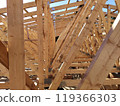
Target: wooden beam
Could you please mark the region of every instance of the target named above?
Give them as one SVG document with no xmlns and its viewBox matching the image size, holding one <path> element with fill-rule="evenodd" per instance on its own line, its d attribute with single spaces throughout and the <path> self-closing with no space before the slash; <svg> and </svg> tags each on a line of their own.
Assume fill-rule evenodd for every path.
<svg viewBox="0 0 120 106">
<path fill-rule="evenodd" d="M 116 85 L 120 84 L 120 78 L 106 78 L 103 84 L 104 85 Z M 66 79 L 68 80 L 63 80 L 65 86 L 69 86 L 67 87 L 73 86 L 77 87 L 79 82 L 82 80 L 80 79 L 72 80 L 70 79 Z"/>
<path fill-rule="evenodd" d="M 109 5 L 108 4 L 107 11 L 107 27 L 108 33 L 111 27 L 111 13 L 110 15 L 111 9 Z"/>
<path fill-rule="evenodd" d="M 54 25 L 51 14 L 50 9 L 49 7 L 48 9 L 48 26 L 50 30 L 49 31 L 49 38 L 48 36 L 49 40 L 48 44 L 49 43 L 48 45 L 48 49 L 49 61 L 49 67 L 51 63 L 53 58 L 55 46 L 55 32 Z"/>
<path fill-rule="evenodd" d="M 111 70 L 112 70 L 114 64 L 120 55 L 119 52 L 120 54 L 120 14 L 119 14 L 113 25 L 111 29 L 107 35 L 105 39 L 97 53 L 95 58 L 94 59 L 91 63 L 91 64 L 86 73 L 84 78 L 79 84 L 77 89 L 99 89 L 100 85 L 105 81 L 105 79 L 110 71 Z"/>
<path fill-rule="evenodd" d="M 88 70 L 86 69 L 81 68 L 79 69 L 68 69 L 66 72 L 66 74 L 86 74 L 84 73 Z M 120 70 L 119 70 L 115 68 L 114 68 L 109 72 L 113 73 L 117 73 L 120 72 Z"/>
<path fill-rule="evenodd" d="M 108 33 L 107 28 L 107 23 L 105 17 L 105 16 L 102 9 L 100 11 L 99 9 L 100 16 L 103 22 L 106 32 Z"/>
<path fill-rule="evenodd" d="M 48 78 L 48 63 L 49 65 L 48 59 L 49 61 L 48 52 L 49 39 L 49 35 L 48 22 L 48 5 L 47 0 L 43 0 L 43 4 L 44 8 L 43 11 L 44 9 L 44 50 L 43 48 L 44 52 L 44 61 L 45 59 L 44 64 L 45 78 Z"/>
<path fill-rule="evenodd" d="M 25 66 L 24 57 L 24 35 L 23 18 L 23 0 L 7 0 L 7 8 L 8 12 L 7 10 L 8 16 L 8 37 L 9 53 L 9 66 L 10 82 L 10 89 L 13 90 L 24 90 L 25 88 L 25 68 L 24 64 Z"/>
<path fill-rule="evenodd" d="M 119 13 L 120 11 L 120 0 L 115 0 Z"/>
<path fill-rule="evenodd" d="M 8 70 L 4 65 L 0 63 L 0 76 L 7 76 L 5 77 L 9 78 L 9 71 Z"/>
<path fill-rule="evenodd" d="M 43 50 L 44 46 L 44 41 L 43 37 L 44 39 L 43 28 L 43 21 L 42 16 L 43 10 L 42 6 L 43 4 L 43 0 L 37 0 L 37 26 L 38 40 L 38 55 L 39 55 L 38 59 L 39 57 L 38 62 L 39 66 L 37 67 L 39 68 L 38 71 L 39 75 L 38 73 L 39 81 L 39 85 L 40 83 L 39 89 L 42 90 L 44 89 L 44 50 L 43 52 L 44 48 Z"/>
<path fill-rule="evenodd" d="M 38 90 L 38 88 L 40 87 L 36 86 L 35 85 L 31 79 L 30 78 L 28 74 L 26 73 L 25 72 L 26 78 L 27 84 L 26 82 L 27 87 L 28 87 L 32 90 Z M 38 83 L 38 85 L 39 85 L 39 84 Z"/>
<path fill-rule="evenodd" d="M 0 89 L 9 89 L 9 83 L 7 82 L 5 83 L 0 83 Z"/>
<path fill-rule="evenodd" d="M 69 5 L 67 4 L 62 5 L 54 7 L 49 10 L 54 11 L 55 11 L 67 8 L 78 6 L 83 5 L 85 3 L 83 1 L 79 1 L 79 2 L 70 3 Z"/>
<path fill-rule="evenodd" d="M 6 67 L 8 68 L 9 67 L 8 64 L 8 55 L 7 50 L 4 44 L 0 41 L 0 63 L 1 63 Z"/>
</svg>

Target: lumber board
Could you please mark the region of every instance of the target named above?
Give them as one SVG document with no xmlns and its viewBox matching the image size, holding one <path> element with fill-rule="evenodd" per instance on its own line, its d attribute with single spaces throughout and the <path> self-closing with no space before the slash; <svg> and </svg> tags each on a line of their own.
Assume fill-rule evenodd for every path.
<svg viewBox="0 0 120 106">
<path fill-rule="evenodd" d="M 43 25 L 42 15 L 43 11 L 42 4 L 43 6 L 43 0 L 37 0 L 37 27 L 38 41 L 38 59 L 39 57 L 38 62 L 39 66 L 38 67 L 38 71 L 39 75 L 38 73 L 39 81 L 39 88 L 40 90 L 44 90 L 44 50 L 43 52 L 44 48 L 44 38 L 43 40 L 44 36 L 43 31 L 44 30 Z"/>
<path fill-rule="evenodd" d="M 80 69 L 68 69 L 66 72 L 66 74 L 83 74 L 88 70 L 84 68 L 85 69 L 82 68 L 78 68 Z M 109 72 L 114 73 L 119 73 L 120 71 L 120 70 L 119 70 L 115 68 L 114 68 Z"/>
<path fill-rule="evenodd" d="M 119 13 L 120 11 L 120 1 L 119 0 L 115 0 Z"/>
<path fill-rule="evenodd" d="M 0 83 L 0 89 L 9 89 L 9 83 L 7 82 L 5 83 Z"/>
<path fill-rule="evenodd" d="M 48 73 L 49 59 L 48 53 L 49 45 L 48 47 L 49 43 L 49 36 L 48 23 L 48 18 L 49 20 L 48 15 L 48 7 L 47 0 L 45 0 L 43 1 L 44 9 L 43 7 L 44 15 L 44 26 L 43 24 L 44 28 L 43 30 L 44 32 L 44 50 L 43 48 L 44 52 L 44 68 L 45 74 L 45 78 L 48 78 Z"/>
<path fill-rule="evenodd" d="M 25 88 L 25 74 L 24 57 L 24 36 L 23 19 L 23 0 L 7 0 L 7 5 L 8 3 L 7 7 L 8 19 L 8 37 L 9 53 L 9 67 L 10 83 L 10 89 L 13 90 L 24 90 Z"/>
<path fill-rule="evenodd" d="M 0 63 L 0 76 L 7 76 L 5 77 L 9 78 L 9 71 L 8 70 L 4 65 Z"/>
<path fill-rule="evenodd" d="M 0 41 L 0 63 L 1 63 L 6 67 L 8 68 L 9 67 L 8 64 L 8 53 L 6 48 L 4 44 Z"/>
<path fill-rule="evenodd" d="M 85 3 L 82 1 L 78 1 L 80 2 L 70 3 L 69 5 L 67 4 L 59 6 L 53 7 L 49 10 L 53 11 L 59 10 L 72 7 L 83 5 Z"/>
<path fill-rule="evenodd" d="M 106 79 L 103 84 L 104 85 L 119 85 L 120 83 L 120 78 L 106 78 Z M 64 86 L 71 87 L 69 86 L 73 87 L 71 86 L 76 87 L 77 87 L 79 82 L 82 80 L 80 79 L 74 80 L 70 80 L 66 79 L 68 80 L 63 80 L 64 84 L 65 82 Z M 100 89 L 100 88 L 99 87 L 99 89 Z"/>
<path fill-rule="evenodd" d="M 52 61 L 55 47 L 55 35 L 54 24 L 51 17 L 50 9 L 48 7 L 48 25 L 50 29 L 49 34 L 49 42 L 48 46 L 49 48 L 48 49 L 49 53 L 48 51 L 49 59 L 49 67 Z"/>
</svg>

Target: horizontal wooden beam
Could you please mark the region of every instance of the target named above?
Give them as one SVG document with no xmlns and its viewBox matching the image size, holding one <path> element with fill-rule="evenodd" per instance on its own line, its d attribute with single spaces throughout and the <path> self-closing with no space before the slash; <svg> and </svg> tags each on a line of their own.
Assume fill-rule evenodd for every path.
<svg viewBox="0 0 120 106">
<path fill-rule="evenodd" d="M 79 82 L 82 81 L 80 79 L 74 80 L 66 79 L 68 80 L 63 80 L 63 84 L 65 84 L 62 86 L 73 87 L 77 87 Z M 103 84 L 104 85 L 116 85 L 120 84 L 120 78 L 106 78 L 106 79 Z"/>
<path fill-rule="evenodd" d="M 85 74 L 87 70 L 88 69 L 79 68 L 81 69 L 68 69 L 66 72 L 66 74 Z M 119 69 L 114 68 L 109 72 L 112 73 L 119 73 L 120 71 Z"/>
<path fill-rule="evenodd" d="M 0 83 L 0 89 L 9 89 L 9 83 L 5 82 L 7 83 Z"/>
</svg>

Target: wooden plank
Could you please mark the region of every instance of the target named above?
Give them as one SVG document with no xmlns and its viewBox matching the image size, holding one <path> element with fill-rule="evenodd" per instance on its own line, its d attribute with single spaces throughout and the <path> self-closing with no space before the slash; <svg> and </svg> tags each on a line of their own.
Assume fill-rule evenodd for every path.
<svg viewBox="0 0 120 106">
<path fill-rule="evenodd" d="M 62 1 L 66 1 L 64 0 L 48 0 L 50 3 L 61 2 Z"/>
<path fill-rule="evenodd" d="M 87 70 L 88 69 L 84 69 L 80 68 L 81 69 L 68 69 L 66 73 L 69 74 L 84 74 Z M 116 73 L 120 72 L 120 70 L 119 70 L 115 68 L 113 68 L 110 72 L 112 73 Z"/>
<path fill-rule="evenodd" d="M 0 89 L 9 89 L 9 85 L 11 85 L 7 82 L 5 83 L 0 83 Z"/>
<path fill-rule="evenodd" d="M 48 2 L 52 3 L 64 1 L 66 0 L 48 0 Z M 37 0 L 35 0 L 36 5 L 37 4 Z"/>
<path fill-rule="evenodd" d="M 7 50 L 4 44 L 0 41 L 0 63 L 1 63 L 6 67 L 8 68 L 9 67 L 8 64 L 8 55 Z"/>
<path fill-rule="evenodd" d="M 39 87 L 38 88 L 39 85 L 38 83 L 38 86 L 35 86 L 35 85 L 31 79 L 30 78 L 28 74 L 26 73 L 25 72 L 26 78 L 26 83 L 27 87 L 28 87 L 32 90 L 38 90 Z"/>
<path fill-rule="evenodd" d="M 38 59 L 39 57 L 38 62 L 39 66 L 38 67 L 38 71 L 39 75 L 38 73 L 39 81 L 39 89 L 42 90 L 44 89 L 44 48 L 43 50 L 44 46 L 44 41 L 43 37 L 44 39 L 43 28 L 43 21 L 42 17 L 43 9 L 42 11 L 43 7 L 42 9 L 43 1 L 44 0 L 37 0 L 37 26 L 38 40 L 38 55 L 39 55 Z"/>
<path fill-rule="evenodd" d="M 107 30 L 109 31 L 111 27 L 111 13 L 110 15 L 111 9 L 109 5 L 108 4 L 107 11 Z"/>
<path fill-rule="evenodd" d="M 29 12 L 24 14 L 23 16 L 26 17 L 30 16 L 37 15 L 37 11 L 32 11 L 34 12 Z"/>
<path fill-rule="evenodd" d="M 77 39 L 76 40 L 69 53 L 62 64 L 61 65 L 61 66 L 55 78 L 51 84 L 49 88 L 50 90 L 54 90 L 57 89 L 60 84 L 60 83 L 64 77 L 64 76 L 66 72 L 65 69 L 66 71 L 69 67 L 69 66 L 72 62 L 75 57 L 76 51 L 77 53 L 80 47 L 84 41 L 86 37 L 84 36 L 87 35 L 88 35 L 88 33 L 92 26 L 94 22 L 97 17 L 98 13 L 98 8 L 102 8 L 103 4 L 107 1 L 105 0 L 104 1 L 98 0 L 98 2 L 97 2 L 93 11 L 88 21 L 88 23 L 85 23 L 81 29 L 80 33 L 79 34 Z"/>
<path fill-rule="evenodd" d="M 54 25 L 52 20 L 51 15 L 49 8 L 48 9 L 48 25 L 50 29 L 49 34 L 49 43 L 48 47 L 50 47 L 48 49 L 49 53 L 48 51 L 49 59 L 49 66 L 51 63 L 53 58 L 55 46 L 55 34 Z"/>
<path fill-rule="evenodd" d="M 106 79 L 103 84 L 104 85 L 116 85 L 120 84 L 120 78 L 113 78 L 109 79 L 111 78 L 106 78 Z M 63 80 L 64 84 L 64 86 L 70 87 L 74 86 L 72 87 L 77 87 L 78 83 L 82 80 L 78 79 L 76 80 Z"/>
<path fill-rule="evenodd" d="M 49 64 L 48 60 L 49 62 L 48 51 L 49 37 L 48 23 L 48 7 L 47 0 L 44 0 L 43 3 L 44 9 L 43 7 L 44 15 L 44 61 L 45 59 L 44 64 L 45 78 L 48 78 L 48 64 Z"/>
<path fill-rule="evenodd" d="M 100 16 L 103 22 L 106 32 L 108 32 L 107 29 L 107 25 L 106 21 L 105 16 L 102 9 L 100 11 L 99 10 Z"/>
<path fill-rule="evenodd" d="M 8 70 L 4 65 L 0 63 L 0 76 L 7 76 L 5 77 L 9 78 L 9 71 Z"/>
<path fill-rule="evenodd" d="M 91 62 L 92 60 L 92 58 L 77 58 L 79 59 L 75 59 L 74 58 L 73 63 L 76 62 Z"/>
<path fill-rule="evenodd" d="M 67 13 L 71 13 L 75 12 L 79 10 L 80 9 L 76 8 L 74 9 L 68 10 L 60 12 L 56 12 L 55 15 L 58 16 L 64 14 L 66 15 Z"/>
<path fill-rule="evenodd" d="M 79 84 L 77 89 L 99 89 L 100 85 L 103 84 L 104 81 L 108 74 L 112 68 L 116 60 L 118 59 L 120 50 L 120 14 L 119 14 L 111 29 L 107 35 L 105 39 L 97 53 L 96 56 L 92 62 L 86 73 L 85 77 Z"/>
<path fill-rule="evenodd" d="M 72 67 L 87 67 L 91 64 L 89 63 L 73 63 L 69 66 Z"/>
<path fill-rule="evenodd" d="M 37 18 L 31 18 L 29 19 L 25 19 L 24 22 L 25 23 L 33 21 L 37 21 Z"/>
<path fill-rule="evenodd" d="M 69 5 L 67 4 L 54 7 L 53 7 L 49 10 L 54 11 L 59 10 L 72 7 L 83 5 L 85 3 L 82 1 L 78 1 L 80 2 L 70 3 Z"/>
<path fill-rule="evenodd" d="M 9 41 L 8 39 L 9 51 L 9 65 L 10 81 L 10 89 L 15 90 L 24 90 L 25 88 L 25 68 L 24 64 L 25 66 L 24 53 L 24 35 L 23 18 L 23 0 L 7 0 L 7 5 L 8 3 L 7 7 L 8 19 L 8 37 Z"/>
<path fill-rule="evenodd" d="M 93 50 L 93 54 L 91 55 L 95 55 L 96 54 L 95 41 L 95 37 L 93 36 L 92 35 L 91 44 Z"/>
<path fill-rule="evenodd" d="M 115 0 L 119 13 L 120 11 L 120 0 Z"/>
<path fill-rule="evenodd" d="M 116 10 L 118 8 L 114 5 L 109 4 L 109 5 L 111 8 L 112 9 Z M 106 3 L 103 7 L 107 9 L 108 5 Z"/>
<path fill-rule="evenodd" d="M 83 68 L 79 69 L 69 69 L 65 72 L 68 74 L 84 74 L 86 71 L 86 69 L 81 69 Z"/>
<path fill-rule="evenodd" d="M 104 82 L 103 84 L 106 85 L 116 85 L 120 84 L 120 78 L 109 78 L 111 79 L 107 78 Z"/>
</svg>

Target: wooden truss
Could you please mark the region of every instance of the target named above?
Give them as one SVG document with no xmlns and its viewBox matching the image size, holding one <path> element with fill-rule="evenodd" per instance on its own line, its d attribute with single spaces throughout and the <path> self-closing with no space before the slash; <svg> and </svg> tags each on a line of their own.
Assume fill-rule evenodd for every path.
<svg viewBox="0 0 120 106">
<path fill-rule="evenodd" d="M 33 0 L 33 2 L 23 3 L 23 0 L 7 0 L 7 8 L 0 8 L 0 89 L 23 90 L 42 90 L 47 89 L 51 90 L 64 89 L 77 89 L 86 90 L 95 89 L 108 90 L 113 89 L 115 90 L 120 89 L 120 54 L 119 56 L 120 48 L 120 0 L 114 0 L 116 5 L 110 4 L 106 4 L 106 0 L 75 0 L 72 4 L 70 0 Z"/>
</svg>

